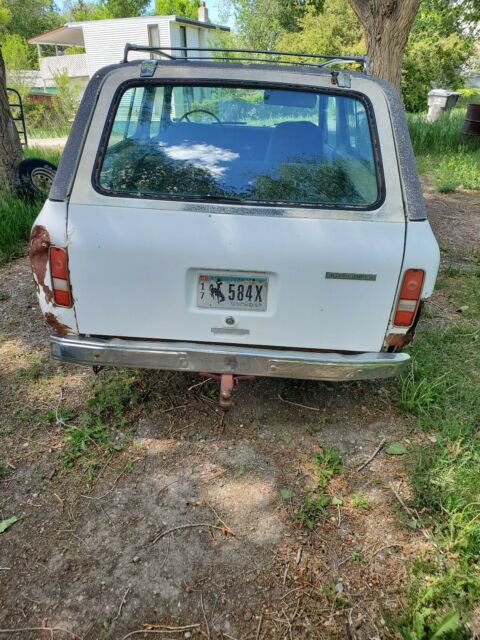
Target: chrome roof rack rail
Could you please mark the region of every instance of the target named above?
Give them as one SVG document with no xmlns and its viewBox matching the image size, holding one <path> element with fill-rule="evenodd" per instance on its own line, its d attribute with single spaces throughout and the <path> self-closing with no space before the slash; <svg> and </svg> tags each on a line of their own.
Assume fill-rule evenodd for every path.
<svg viewBox="0 0 480 640">
<path fill-rule="evenodd" d="M 169 60 L 192 61 L 254 62 L 259 63 L 287 64 L 316 67 L 327 67 L 338 64 L 356 64 L 361 66 L 364 73 L 369 74 L 367 56 L 334 56 L 318 54 L 263 50 L 243 49 L 188 47 L 158 47 L 126 43 L 124 51 L 123 63 L 128 62 L 128 54 L 132 51 L 140 51 L 161 56 Z M 219 56 L 207 57 L 203 56 L 204 53 L 223 54 Z M 243 54 L 243 57 L 231 57 L 231 54 Z M 299 62 L 301 58 L 311 60 L 311 62 Z M 292 59 L 290 60 L 279 60 L 279 57 Z"/>
</svg>

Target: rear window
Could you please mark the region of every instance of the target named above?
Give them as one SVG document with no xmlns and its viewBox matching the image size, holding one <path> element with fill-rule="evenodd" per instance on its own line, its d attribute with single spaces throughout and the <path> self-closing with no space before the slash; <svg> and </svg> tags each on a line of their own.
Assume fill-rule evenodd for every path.
<svg viewBox="0 0 480 640">
<path fill-rule="evenodd" d="M 378 174 L 381 169 L 373 150 L 371 125 L 365 101 L 354 96 L 266 87 L 168 85 L 137 86 L 126 89 L 118 102 L 96 179 L 100 191 L 107 194 L 187 200 L 212 200 L 267 205 L 372 208 L 380 199 Z"/>
</svg>

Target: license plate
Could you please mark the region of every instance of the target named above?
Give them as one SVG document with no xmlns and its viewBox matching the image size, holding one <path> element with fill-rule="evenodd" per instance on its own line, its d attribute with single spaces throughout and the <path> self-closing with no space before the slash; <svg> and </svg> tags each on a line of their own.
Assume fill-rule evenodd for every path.
<svg viewBox="0 0 480 640">
<path fill-rule="evenodd" d="M 267 306 L 268 284 L 268 277 L 263 276 L 213 274 L 205 274 L 199 273 L 197 284 L 197 306 L 204 308 L 243 309 L 257 311 L 265 311 Z"/>
</svg>

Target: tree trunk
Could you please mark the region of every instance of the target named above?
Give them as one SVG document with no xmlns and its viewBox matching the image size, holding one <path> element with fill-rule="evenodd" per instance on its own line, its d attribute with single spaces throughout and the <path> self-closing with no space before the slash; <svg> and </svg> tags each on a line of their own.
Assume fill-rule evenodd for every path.
<svg viewBox="0 0 480 640">
<path fill-rule="evenodd" d="M 367 53 L 370 60 L 370 72 L 374 75 L 389 81 L 401 93 L 401 77 L 403 58 L 405 49 L 413 23 L 419 8 L 420 0 L 349 0 L 350 4 L 360 21 L 365 32 Z"/>
<path fill-rule="evenodd" d="M 2 53 L 0 47 L 0 191 L 10 190 L 13 187 L 15 178 L 15 171 L 23 156 L 22 148 L 20 142 L 16 127 L 11 115 L 6 92 L 6 79 L 5 68 Z"/>
</svg>

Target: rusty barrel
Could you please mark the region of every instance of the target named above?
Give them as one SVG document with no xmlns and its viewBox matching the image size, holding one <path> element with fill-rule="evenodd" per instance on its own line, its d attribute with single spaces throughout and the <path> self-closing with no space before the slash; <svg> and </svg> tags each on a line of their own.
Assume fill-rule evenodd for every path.
<svg viewBox="0 0 480 640">
<path fill-rule="evenodd" d="M 475 136 L 480 136 L 480 103 L 472 103 L 468 105 L 463 127 L 462 132 L 464 135 Z"/>
</svg>

